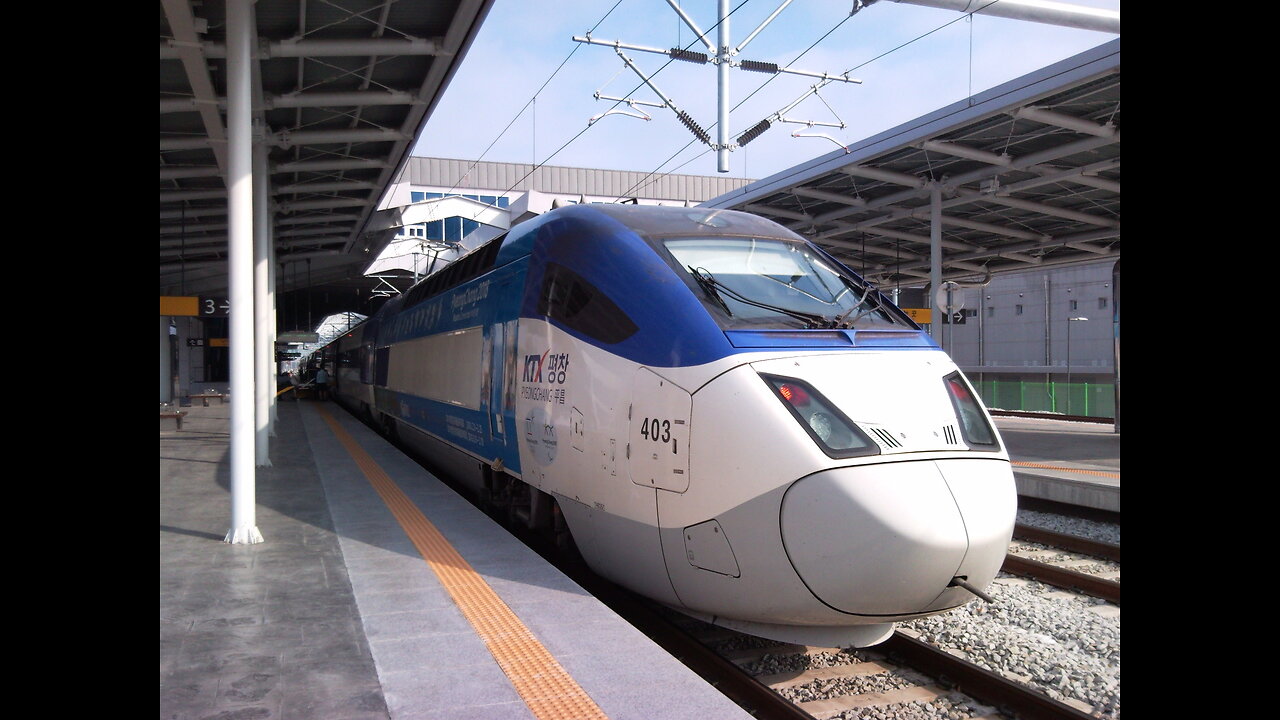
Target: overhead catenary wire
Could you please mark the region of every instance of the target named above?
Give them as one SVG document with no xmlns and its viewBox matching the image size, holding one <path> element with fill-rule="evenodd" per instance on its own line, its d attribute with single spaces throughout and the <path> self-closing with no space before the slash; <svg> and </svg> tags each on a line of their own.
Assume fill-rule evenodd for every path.
<svg viewBox="0 0 1280 720">
<path fill-rule="evenodd" d="M 548 156 L 538 163 L 503 192 L 504 195 L 509 192 L 575 141 L 593 127 L 596 124 L 590 124 L 581 130 Z M 667 61 L 649 76 L 651 78 L 655 77 L 674 61 L 675 57 L 669 57 Z M 726 20 L 751 1 L 749 0 L 742 0 L 742 2 L 731 10 L 725 18 Z M 628 97 L 647 83 L 641 82 L 622 97 Z M 709 27 L 703 34 L 709 33 L 718 27 L 722 21 L 718 20 L 715 24 Z M 617 108 L 623 101 L 618 100 L 609 109 Z M 701 38 L 696 39 L 683 49 L 687 50 Z M 717 125 L 713 123 L 708 129 Z"/>
<path fill-rule="evenodd" d="M 940 25 L 846 70 L 842 75 L 847 75 L 889 55 L 903 49 L 964 19 L 998 1 L 990 0 L 972 11 Z M 792 60 L 789 64 L 794 64 L 851 18 L 855 14 L 851 12 Z M 619 199 L 631 194 L 635 190 L 670 174 L 692 161 L 688 161 L 646 182 L 643 181 L 629 188 Z M 737 110 L 752 97 L 779 76 L 773 74 L 734 106 L 731 110 Z M 659 170 L 691 145 L 690 142 L 647 175 L 646 179 L 658 173 Z M 759 126 L 757 122 L 748 132 Z M 693 159 L 701 158 L 703 154 L 696 155 Z M 762 130 L 750 139 L 756 139 Z M 715 128 L 714 123 L 708 129 Z"/>
<path fill-rule="evenodd" d="M 649 184 L 646 180 L 657 172 L 664 166 L 695 143 L 698 140 L 695 138 L 674 153 L 659 165 L 655 170 L 650 172 L 616 198 L 614 202 L 620 202 L 625 198 L 631 196 L 633 191 Z M 664 177 L 713 151 L 710 147 L 691 158 L 680 165 L 665 173 L 659 177 Z"/>
<path fill-rule="evenodd" d="M 641 181 L 624 192 L 618 199 L 628 196 L 634 191 L 671 174 L 693 161 L 703 156 L 705 152 L 697 155 L 693 158 L 647 182 L 646 179 L 656 174 L 659 170 L 691 145 L 691 141 L 644 177 Z M 851 14 L 846 16 L 807 48 L 789 62 L 788 66 L 792 65 L 799 60 L 852 17 Z M 754 133 L 747 139 L 749 143 L 769 128 L 766 120 L 757 123 L 743 133 L 737 136 L 742 146 L 741 138 L 748 133 Z M 779 75 L 773 75 L 734 106 L 731 110 L 737 110 L 756 93 L 775 79 Z M 714 123 L 707 128 L 708 132 L 719 123 Z"/>
<path fill-rule="evenodd" d="M 991 0 L 969 12 L 962 15 L 912 39 L 907 41 L 845 71 L 847 73 L 857 70 L 890 54 L 906 47 L 969 17 L 974 14 L 999 1 L 1000 0 Z"/>
<path fill-rule="evenodd" d="M 688 164 L 706 154 L 710 151 L 699 152 L 699 154 L 694 156 L 690 159 L 685 161 L 676 167 L 668 170 L 664 173 L 660 174 L 660 176 L 654 178 L 653 181 L 645 182 L 648 178 L 652 177 L 665 165 L 689 148 L 692 142 L 689 142 L 683 147 L 675 152 L 675 154 L 663 161 L 663 163 L 658 165 L 658 167 L 653 169 L 653 171 L 648 174 L 633 186 L 627 188 L 626 192 L 623 192 L 621 196 L 618 196 L 618 200 L 622 200 L 622 198 L 632 194 L 630 193 L 638 188 L 645 187 L 646 185 L 668 176 L 672 173 L 675 173 L 678 169 L 683 168 Z M 793 65 L 807 54 L 816 46 L 834 32 L 849 20 L 852 16 L 852 14 L 844 16 L 846 17 L 837 23 L 820 37 L 816 40 L 800 54 L 791 59 L 790 63 L 787 63 L 788 66 Z M 742 136 L 746 136 L 746 133 L 754 132 L 754 135 L 751 135 L 746 142 L 753 140 L 769 129 L 767 125 L 768 120 L 766 119 L 758 123 L 756 123 L 739 136 L 740 141 Z M 779 76 L 771 76 L 752 91 L 751 94 L 745 97 L 737 105 L 733 105 L 733 110 L 737 110 L 754 95 L 772 82 L 774 78 Z M 713 123 L 707 128 L 709 132 L 717 123 Z M 740 4 L 738 8 L 742 8 Z M 745 143 L 741 143 L 741 145 L 745 145 Z M 666 68 L 666 65 L 662 66 Z M 735 8 L 736 13 L 737 8 Z M 763 128 L 759 126 L 764 126 Z"/>
<path fill-rule="evenodd" d="M 935 33 L 977 12 L 998 0 L 991 1 L 955 19 L 942 24 L 935 28 L 848 69 L 843 74 L 847 75 L 852 72 Z M 658 174 L 660 169 L 693 144 L 692 140 L 643 178 L 616 199 L 620 200 L 630 195 L 636 190 L 672 173 L 676 170 L 703 156 L 705 152 L 666 172 Z M 594 125 L 588 125 L 535 165 L 502 193 L 508 193 L 574 142 Z M 575 47 L 505 129 L 489 146 L 481 158 L 487 153 L 553 78 L 568 61 L 579 48 Z M 791 61 L 792 65 L 839 28 L 852 17 L 852 13 L 847 15 Z M 772 75 L 733 107 L 735 111 L 771 82 L 778 75 Z M 598 27 L 617 7 L 622 1 L 618 0 L 592 29 Z M 649 77 L 655 77 L 676 58 L 671 57 Z M 739 5 L 732 9 L 727 17 L 730 17 L 751 0 L 744 0 Z M 629 96 L 644 85 L 643 81 L 623 97 Z M 699 42 L 696 38 L 683 48 L 687 50 Z M 477 158 L 468 169 L 467 174 L 481 160 Z M 708 33 L 720 25 L 719 21 L 704 32 Z M 609 110 L 617 108 L 623 101 L 616 101 Z M 719 123 L 713 123 L 707 127 L 707 132 L 716 127 Z M 450 192 L 458 186 L 456 182 Z"/>
<path fill-rule="evenodd" d="M 582 46 L 575 44 L 573 48 L 565 58 L 539 87 L 511 120 L 472 164 L 468 168 L 466 172 L 453 184 L 446 195 L 452 193 L 458 186 L 482 160 L 493 147 L 507 132 L 512 126 L 536 100 L 537 97 L 555 77 Z M 618 0 L 595 24 L 589 32 L 593 31 L 609 17 L 624 0 Z"/>
</svg>

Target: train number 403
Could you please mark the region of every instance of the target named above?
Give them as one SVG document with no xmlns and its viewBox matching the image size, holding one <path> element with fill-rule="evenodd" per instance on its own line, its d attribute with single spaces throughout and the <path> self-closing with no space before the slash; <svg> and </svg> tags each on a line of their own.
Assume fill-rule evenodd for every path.
<svg viewBox="0 0 1280 720">
<path fill-rule="evenodd" d="M 671 434 L 671 421 L 669 420 L 654 418 L 645 418 L 641 424 L 641 436 L 646 439 L 656 442 L 665 443 L 671 443 L 673 453 L 678 453 L 678 444 L 676 440 Z"/>
</svg>

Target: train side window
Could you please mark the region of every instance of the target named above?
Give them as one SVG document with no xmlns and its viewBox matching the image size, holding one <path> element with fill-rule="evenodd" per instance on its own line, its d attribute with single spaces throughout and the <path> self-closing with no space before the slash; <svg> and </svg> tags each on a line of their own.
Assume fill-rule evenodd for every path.
<svg viewBox="0 0 1280 720">
<path fill-rule="evenodd" d="M 493 238 L 485 244 L 429 276 L 409 291 L 401 309 L 406 310 L 447 290 L 458 286 L 485 273 L 493 267 L 506 235 L 504 233 Z"/>
<path fill-rule="evenodd" d="M 601 291 L 572 270 L 555 263 L 548 263 L 537 308 L 539 313 L 563 323 L 570 328 L 608 344 L 621 342 L 636 332 L 639 328 L 620 308 Z"/>
</svg>

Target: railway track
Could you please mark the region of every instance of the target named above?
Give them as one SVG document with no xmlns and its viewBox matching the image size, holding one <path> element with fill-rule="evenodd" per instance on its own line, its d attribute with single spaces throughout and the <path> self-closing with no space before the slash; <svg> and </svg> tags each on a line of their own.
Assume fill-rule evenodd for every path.
<svg viewBox="0 0 1280 720">
<path fill-rule="evenodd" d="M 904 624 L 886 643 L 867 649 L 818 648 L 784 644 L 745 635 L 659 610 L 703 647 L 752 677 L 757 685 L 769 688 L 776 697 L 767 699 L 754 690 L 750 702 L 735 698 L 759 717 L 849 720 L 856 718 L 972 718 L 990 720 L 1015 718 L 1019 720 L 1109 717 L 1104 711 L 1113 700 L 1101 698 L 1095 705 L 1050 689 L 1046 693 L 1044 677 L 1032 678 L 1004 669 L 998 672 L 972 662 L 946 638 L 929 630 L 929 622 Z M 1048 577 L 1051 585 L 1071 587 L 1078 592 L 1119 605 L 1119 546 L 1018 524 L 1005 572 L 1038 579 Z M 1028 581 L 1007 577 L 996 581 L 992 593 L 1025 586 Z M 1106 605 L 1097 608 L 1098 616 L 1115 616 L 1119 608 Z M 1056 598 L 1079 597 L 1057 591 Z M 1096 588 L 1082 577 L 1101 582 Z M 945 627 L 949 621 L 942 617 L 937 624 Z"/>
<path fill-rule="evenodd" d="M 1120 546 L 1091 540 L 1018 523 L 1002 570 L 1011 574 L 1035 579 L 1061 588 L 1078 591 L 1120 605 Z"/>
<path fill-rule="evenodd" d="M 675 620 L 692 637 L 775 694 L 773 698 L 756 698 L 748 707 L 758 718 L 810 718 L 818 720 L 851 720 L 855 718 L 964 718 L 974 720 L 1082 720 L 1095 717 L 1083 703 L 1058 701 L 1031 687 L 978 666 L 953 653 L 924 642 L 912 629 L 899 630 L 882 645 L 863 649 L 826 648 L 774 643 L 709 625 Z"/>
<path fill-rule="evenodd" d="M 903 627 L 882 645 L 863 649 L 824 648 L 775 642 L 704 623 L 643 600 L 589 573 L 582 574 L 569 567 L 572 577 L 673 655 L 757 718 L 785 720 L 852 720 L 856 718 L 880 718 L 897 720 L 956 719 L 985 720 L 1081 720 L 1100 717 L 1089 703 L 1067 697 L 1057 700 L 1028 683 L 1029 678 L 988 670 L 965 658 L 964 653 L 942 647 L 914 628 Z M 1015 586 L 1025 581 L 1006 579 L 996 582 Z"/>
</svg>

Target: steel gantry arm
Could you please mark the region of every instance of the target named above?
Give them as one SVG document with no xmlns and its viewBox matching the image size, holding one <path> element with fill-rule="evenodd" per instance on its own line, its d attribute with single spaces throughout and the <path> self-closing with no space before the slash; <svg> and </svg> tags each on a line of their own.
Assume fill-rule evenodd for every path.
<svg viewBox="0 0 1280 720">
<path fill-rule="evenodd" d="M 193 95 L 190 101 L 201 117 L 208 140 L 208 145 L 214 154 L 219 175 L 227 171 L 226 131 L 218 107 L 219 98 L 212 83 L 202 43 L 197 32 L 197 20 L 192 13 L 189 0 L 162 0 L 161 4 L 175 38 L 170 43 L 172 54 L 181 60 Z M 162 44 L 162 58 L 165 49 Z"/>
<path fill-rule="evenodd" d="M 718 0 L 717 43 L 712 43 L 693 19 L 673 0 L 667 0 L 668 4 L 692 31 L 709 53 L 703 53 L 680 48 L 663 49 L 613 41 L 591 39 L 590 32 L 584 37 L 573 36 L 573 41 L 613 47 L 631 69 L 673 110 L 684 125 L 702 142 L 717 151 L 717 168 L 719 172 L 729 172 L 728 153 L 751 142 L 776 122 L 796 123 L 812 127 L 818 126 L 844 128 L 845 124 L 787 118 L 782 115 L 830 82 L 862 83 L 859 79 L 850 78 L 847 73 L 837 75 L 823 72 L 815 72 L 780 66 L 776 63 L 747 60 L 735 62 L 734 58 L 793 1 L 785 0 L 735 48 L 730 41 L 730 14 L 728 0 Z M 717 64 L 717 140 L 712 143 L 709 133 L 656 88 L 651 78 L 644 75 L 622 51 L 624 49 L 667 55 L 674 59 L 701 64 Z M 818 78 L 822 81 L 787 107 L 758 122 L 739 135 L 736 141 L 731 141 L 728 125 L 729 71 L 731 67 L 769 74 L 787 73 Z M 589 125 L 605 115 L 615 112 L 612 108 L 588 120 Z M 628 103 L 634 108 L 637 101 L 627 98 L 606 98 Z M 827 138 L 844 148 L 840 142 L 826 135 L 815 135 Z M 795 137 L 814 136 L 803 135 L 797 131 Z M 603 97 L 597 92 L 597 100 Z"/>
</svg>

